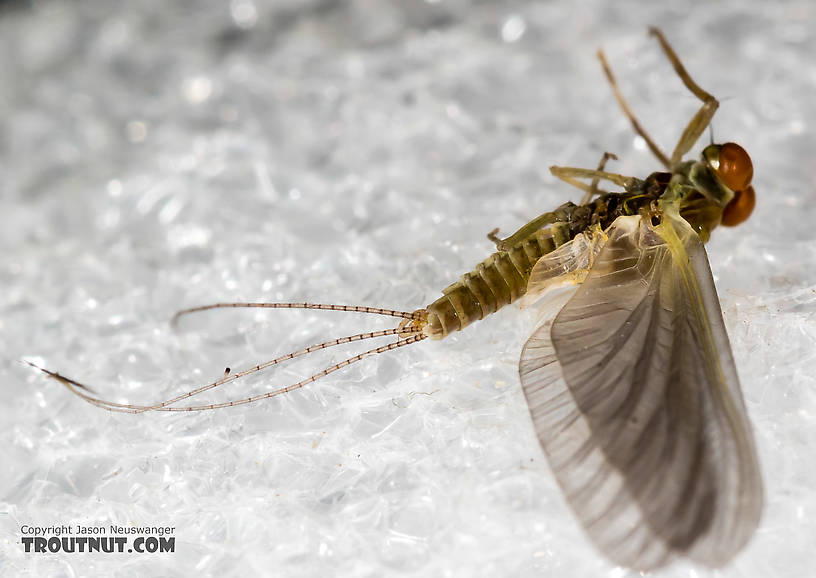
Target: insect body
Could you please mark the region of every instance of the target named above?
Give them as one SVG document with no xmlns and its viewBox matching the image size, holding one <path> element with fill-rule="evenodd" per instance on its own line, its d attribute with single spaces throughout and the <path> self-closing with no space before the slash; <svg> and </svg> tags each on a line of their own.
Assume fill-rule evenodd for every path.
<svg viewBox="0 0 816 578">
<path fill-rule="evenodd" d="M 221 303 L 183 310 L 177 316 L 216 308 L 239 307 L 324 309 L 392 316 L 403 319 L 396 328 L 334 339 L 234 373 L 228 370 L 220 380 L 154 405 L 132 405 L 103 400 L 77 381 L 40 368 L 86 401 L 109 410 L 125 412 L 204 410 L 249 403 L 291 391 L 366 357 L 428 339 L 442 339 L 527 294 L 532 299 L 555 284 L 567 282 L 579 286 L 554 319 L 543 322 L 524 345 L 518 370 L 537 436 L 567 500 L 591 540 L 613 562 L 640 570 L 656 569 L 680 554 L 714 568 L 725 564 L 745 545 L 759 523 L 763 500 L 762 483 L 754 443 L 703 243 L 717 225 L 734 225 L 746 219 L 753 208 L 752 167 L 748 154 L 735 143 L 706 146 L 699 160 L 682 160 L 708 125 L 719 103 L 694 83 L 659 30 L 652 30 L 685 86 L 703 103 L 686 127 L 670 157 L 658 148 L 630 111 L 601 52 L 599 58 L 621 108 L 665 168 L 642 180 L 604 171 L 607 153 L 596 170 L 552 166 L 552 174 L 586 192 L 580 204 L 567 203 L 532 220 L 505 240 L 489 233 L 498 250 L 442 292 L 443 296 L 425 308 L 409 312 L 366 307 L 294 303 Z M 295 384 L 244 399 L 204 405 L 178 405 L 188 398 L 287 360 L 339 344 L 390 336 L 397 340 L 349 358 Z M 598 189 L 604 181 L 623 189 L 615 193 Z"/>
<path fill-rule="evenodd" d="M 532 271 L 537 268 L 539 277 L 547 270 L 552 278 L 566 274 L 566 270 L 553 268 L 556 262 L 566 260 L 573 270 L 581 264 L 579 247 L 583 247 L 593 235 L 599 235 L 619 216 L 633 215 L 652 202 L 656 202 L 665 188 L 667 173 L 656 173 L 644 182 L 633 179 L 629 184 L 630 190 L 623 194 L 608 193 L 589 203 L 578 205 L 569 202 L 533 221 L 536 226 L 530 234 L 526 225 L 518 233 L 504 240 L 495 239 L 499 250 L 443 291 L 444 295 L 426 308 L 428 327 L 425 334 L 433 338 L 442 338 L 451 332 L 459 330 L 493 312 L 502 306 L 515 301 L 527 293 Z M 601 246 L 596 242 L 591 246 L 596 250 Z M 566 250 L 556 251 L 566 245 Z M 583 237 L 576 243 L 577 236 Z"/>
</svg>

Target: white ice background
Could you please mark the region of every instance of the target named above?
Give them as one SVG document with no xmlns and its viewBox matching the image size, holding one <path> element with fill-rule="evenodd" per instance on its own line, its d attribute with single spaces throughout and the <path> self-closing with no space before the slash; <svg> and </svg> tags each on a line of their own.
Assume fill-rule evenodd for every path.
<svg viewBox="0 0 816 578">
<path fill-rule="evenodd" d="M 363 362 L 283 397 L 248 406 L 195 414 L 114 415 L 89 405 L 19 361 L 29 358 L 87 383 L 117 401 L 154 402 L 244 367 L 333 336 L 391 326 L 391 321 L 333 312 L 216 311 L 172 329 L 167 321 L 177 308 L 224 300 L 313 301 L 412 309 L 424 306 L 493 249 L 485 234 L 496 226 L 505 233 L 580 193 L 549 176 L 549 164 L 594 166 L 605 149 L 619 155 L 614 170 L 642 177 L 659 167 L 618 110 L 594 54 L 602 45 L 643 124 L 669 150 L 698 104 L 679 81 L 645 28 L 661 25 L 697 81 L 723 101 L 713 126 L 716 141 L 738 141 L 753 155 L 758 203 L 753 219 L 737 229 L 716 231 L 707 247 L 762 462 L 767 496 L 762 524 L 748 547 L 727 567 L 715 572 L 680 560 L 658 574 L 667 577 L 808 577 L 816 575 L 816 240 L 816 57 L 816 5 L 809 0 L 724 2 L 568 1 L 541 2 L 320 0 L 139 2 L 20 0 L 0 3 L 0 572 L 4 576 L 451 576 L 633 576 L 605 561 L 585 538 L 565 505 L 534 435 L 517 376 L 518 355 L 535 322 L 535 312 L 511 306 L 443 342 L 427 342 Z M 20 543 L 22 524 L 175 525 L 175 554 L 25 554 Z M 289 383 L 343 357 L 339 350 L 214 391 L 207 400 L 233 399 Z"/>
</svg>

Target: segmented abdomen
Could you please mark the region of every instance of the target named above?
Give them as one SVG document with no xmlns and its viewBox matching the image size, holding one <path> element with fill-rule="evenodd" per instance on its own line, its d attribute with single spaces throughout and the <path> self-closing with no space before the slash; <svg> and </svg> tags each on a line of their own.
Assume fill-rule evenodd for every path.
<svg viewBox="0 0 816 578">
<path fill-rule="evenodd" d="M 424 332 L 432 339 L 440 339 L 452 332 L 461 330 L 468 325 L 496 311 L 503 306 L 513 302 L 525 294 L 531 270 L 538 260 L 568 240 L 568 238 L 561 239 L 561 235 L 554 235 L 551 228 L 537 232 L 505 251 L 498 251 L 479 264 L 474 270 L 463 275 L 461 279 L 443 290 L 443 295 L 426 308 L 427 318 Z"/>
</svg>

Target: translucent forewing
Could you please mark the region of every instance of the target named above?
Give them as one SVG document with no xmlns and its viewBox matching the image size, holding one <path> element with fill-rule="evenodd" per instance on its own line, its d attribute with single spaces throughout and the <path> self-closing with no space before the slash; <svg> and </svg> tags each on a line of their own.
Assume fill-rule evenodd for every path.
<svg viewBox="0 0 816 578">
<path fill-rule="evenodd" d="M 758 524 L 762 506 L 762 488 L 754 445 L 708 262 L 701 241 L 685 221 L 669 213 L 656 228 L 637 217 L 620 217 L 608 230 L 609 237 L 583 284 L 551 323 L 540 326 L 526 343 L 520 360 L 520 376 L 539 439 L 570 505 L 594 543 L 615 563 L 642 570 L 660 567 L 678 553 L 715 568 L 728 562 L 748 540 Z"/>
</svg>

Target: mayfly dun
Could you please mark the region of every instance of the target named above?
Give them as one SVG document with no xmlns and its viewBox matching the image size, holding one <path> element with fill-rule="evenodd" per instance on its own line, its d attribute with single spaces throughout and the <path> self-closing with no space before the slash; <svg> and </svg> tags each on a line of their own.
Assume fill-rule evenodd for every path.
<svg viewBox="0 0 816 578">
<path fill-rule="evenodd" d="M 113 412 L 200 411 L 245 404 L 290 392 L 364 358 L 427 340 L 439 340 L 526 296 L 535 298 L 554 285 L 572 284 L 578 286 L 554 318 L 543 320 L 523 347 L 518 371 L 536 434 L 567 500 L 591 541 L 614 563 L 640 570 L 655 569 L 681 554 L 712 568 L 724 565 L 747 543 L 758 524 L 764 498 L 754 441 L 703 243 L 717 225 L 733 226 L 745 220 L 754 208 L 751 159 L 742 147 L 730 142 L 706 146 L 698 160 L 682 160 L 710 124 L 719 102 L 694 82 L 661 32 L 650 29 L 685 87 L 702 102 L 668 156 L 640 126 L 625 100 L 602 51 L 597 55 L 620 108 L 665 169 L 640 179 L 606 171 L 607 153 L 596 169 L 551 167 L 552 174 L 585 192 L 581 204 L 569 202 L 530 221 L 506 239 L 489 233 L 497 251 L 444 290 L 441 297 L 426 307 L 411 312 L 370 307 L 296 303 L 220 303 L 181 310 L 175 318 L 217 308 L 278 308 L 332 310 L 394 317 L 401 320 L 394 328 L 336 338 L 239 371 L 226 370 L 220 379 L 157 404 L 138 405 L 108 402 L 74 379 L 37 367 L 87 402 Z M 289 386 L 237 400 L 186 406 L 185 400 L 279 363 L 333 346 L 384 337 L 394 340 L 353 356 Z M 620 188 L 616 193 L 599 188 L 601 182 Z"/>
</svg>

